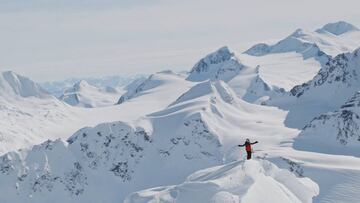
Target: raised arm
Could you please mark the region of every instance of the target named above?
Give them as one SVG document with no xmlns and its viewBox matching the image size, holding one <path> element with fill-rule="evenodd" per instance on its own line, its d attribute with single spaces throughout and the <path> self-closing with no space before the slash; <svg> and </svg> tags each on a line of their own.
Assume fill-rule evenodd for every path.
<svg viewBox="0 0 360 203">
<path fill-rule="evenodd" d="M 240 145 L 237 146 L 241 147 L 244 147 L 246 145 L 244 144 Z"/>
<path fill-rule="evenodd" d="M 253 145 L 259 142 L 257 141 L 254 142 L 249 144 Z"/>
</svg>

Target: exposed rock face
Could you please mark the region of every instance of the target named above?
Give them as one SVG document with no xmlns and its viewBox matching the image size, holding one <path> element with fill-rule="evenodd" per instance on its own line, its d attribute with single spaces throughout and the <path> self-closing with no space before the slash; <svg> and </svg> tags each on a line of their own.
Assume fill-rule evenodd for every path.
<svg viewBox="0 0 360 203">
<path fill-rule="evenodd" d="M 214 79 L 227 81 L 231 79 L 238 74 L 243 67 L 244 67 L 230 50 L 226 47 L 223 47 L 218 50 L 208 55 L 195 64 L 186 80 L 195 81 L 202 81 L 210 79 Z"/>
<path fill-rule="evenodd" d="M 303 131 L 311 130 L 311 128 L 319 128 L 328 127 L 331 125 L 334 131 L 330 131 L 330 133 L 335 135 L 337 135 L 333 137 L 342 145 L 346 145 L 350 142 L 356 141 L 360 142 L 360 131 L 359 133 L 360 125 L 360 115 L 359 117 L 360 109 L 360 92 L 358 92 L 349 100 L 337 111 L 325 114 L 322 115 L 313 119 L 311 123 L 310 123 L 304 127 Z"/>
<path fill-rule="evenodd" d="M 314 118 L 311 122 L 304 127 L 298 138 L 295 139 L 294 147 L 300 149 L 305 149 L 311 151 L 323 152 L 333 154 L 342 154 L 347 155 L 360 156 L 359 150 L 357 150 L 360 146 L 360 92 L 357 92 L 356 94 L 337 110 L 332 112 L 326 113 Z"/>
<path fill-rule="evenodd" d="M 59 140 L 53 141 L 47 141 L 26 151 L 13 152 L 0 156 L 0 187 L 2 191 L 9 191 L 0 195 L 2 201 L 11 202 L 22 199 L 28 202 L 41 202 L 48 198 L 69 202 L 86 201 L 93 198 L 92 191 L 99 190 L 98 200 L 106 198 L 107 193 L 111 194 L 117 190 L 107 190 L 96 185 L 97 180 L 108 180 L 107 185 L 116 185 L 121 190 L 121 194 L 127 194 L 143 187 L 139 183 L 139 177 L 149 173 L 165 173 L 170 176 L 178 176 L 179 172 L 174 169 L 184 164 L 189 165 L 186 170 L 198 169 L 202 164 L 211 165 L 221 163 L 223 155 L 220 151 L 221 144 L 218 137 L 211 131 L 200 113 L 196 113 L 186 118 L 175 128 L 175 132 L 171 134 L 152 134 L 139 127 L 134 127 L 122 122 L 105 123 L 92 128 L 82 128 L 67 140 L 67 144 Z M 166 160 L 176 160 L 169 169 L 159 169 L 159 164 L 166 163 Z M 154 125 L 155 129 L 164 128 L 163 125 Z M 157 179 L 158 183 L 145 183 L 148 184 L 161 184 L 162 179 Z M 153 176 L 149 175 L 148 179 L 153 180 Z M 153 164 L 148 165 L 149 161 Z"/>
<path fill-rule="evenodd" d="M 350 88 L 354 89 L 360 82 L 358 77 L 359 73 L 358 67 L 360 66 L 359 48 L 352 53 L 341 54 L 330 60 L 323 66 L 315 77 L 310 81 L 301 85 L 296 86 L 290 91 L 293 96 L 300 97 L 304 94 L 310 90 L 315 89 L 318 87 L 325 86 L 336 88 Z"/>
</svg>

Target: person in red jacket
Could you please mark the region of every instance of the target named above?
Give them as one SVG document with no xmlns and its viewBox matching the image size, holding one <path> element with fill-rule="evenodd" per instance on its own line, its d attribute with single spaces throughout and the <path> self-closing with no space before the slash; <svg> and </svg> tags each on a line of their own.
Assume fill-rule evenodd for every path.
<svg viewBox="0 0 360 203">
<path fill-rule="evenodd" d="M 246 139 L 246 142 L 242 145 L 237 145 L 240 147 L 244 147 L 245 145 L 245 149 L 247 153 L 247 158 L 248 160 L 251 159 L 252 150 L 251 145 L 258 143 L 258 141 L 256 141 L 252 143 L 251 143 L 249 139 Z"/>
</svg>

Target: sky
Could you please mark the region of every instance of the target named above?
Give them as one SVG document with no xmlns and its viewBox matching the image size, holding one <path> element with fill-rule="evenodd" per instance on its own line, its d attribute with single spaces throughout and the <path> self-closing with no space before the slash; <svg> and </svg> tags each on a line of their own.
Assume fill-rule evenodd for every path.
<svg viewBox="0 0 360 203">
<path fill-rule="evenodd" d="M 150 73 L 169 69 L 177 71 L 188 70 L 203 56 L 223 46 L 227 46 L 237 52 L 242 52 L 256 43 L 284 38 L 298 28 L 303 28 L 311 30 L 322 27 L 326 23 L 343 20 L 360 27 L 360 1 L 354 0 L 331 1 L 326 0 L 176 0 L 42 0 L 0 0 L 0 71 L 10 70 L 29 77 L 37 81 L 59 80 L 71 77 L 136 74 L 141 73 Z"/>
</svg>

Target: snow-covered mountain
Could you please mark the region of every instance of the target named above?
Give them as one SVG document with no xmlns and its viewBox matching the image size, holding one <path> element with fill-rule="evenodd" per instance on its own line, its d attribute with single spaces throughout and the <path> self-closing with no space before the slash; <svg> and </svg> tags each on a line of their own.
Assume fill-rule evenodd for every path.
<svg viewBox="0 0 360 203">
<path fill-rule="evenodd" d="M 341 35 L 345 33 L 357 31 L 360 31 L 358 28 L 351 24 L 344 21 L 338 21 L 340 22 L 330 23 L 329 23 L 325 25 L 321 28 L 316 31 L 320 33 L 323 32 L 328 32 L 335 35 Z"/>
<path fill-rule="evenodd" d="M 117 90 L 111 87 L 107 87 L 103 89 L 98 88 L 89 84 L 84 80 L 78 82 L 71 88 L 66 89 L 63 94 L 58 98 L 61 100 L 73 106 L 85 107 L 87 108 L 102 107 L 116 104 L 118 98 L 120 94 Z"/>
<path fill-rule="evenodd" d="M 360 82 L 359 77 L 360 55 L 359 57 L 360 48 L 351 53 L 344 53 L 337 56 L 327 62 L 313 79 L 305 83 L 296 86 L 290 90 L 290 96 L 282 96 L 279 98 L 275 97 L 266 103 L 272 105 L 279 106 L 290 111 L 288 117 L 288 125 L 291 126 L 301 128 L 313 118 L 321 114 L 338 109 L 342 105 L 346 102 L 347 98 L 350 98 L 353 94 L 359 90 Z"/>
<path fill-rule="evenodd" d="M 300 98 L 309 97 L 317 95 L 319 100 L 327 100 L 331 99 L 333 105 L 337 105 L 341 104 L 354 93 L 358 89 L 360 82 L 358 75 L 360 74 L 359 70 L 360 62 L 360 48 L 351 53 L 344 53 L 337 56 L 327 62 L 324 67 L 322 67 L 318 73 L 313 79 L 306 83 L 296 86 L 290 91 L 293 96 Z M 337 100 L 340 92 L 343 97 Z M 323 91 L 326 90 L 331 90 L 333 91 Z M 321 91 L 321 96 L 319 95 Z"/>
<path fill-rule="evenodd" d="M 309 31 L 306 29 L 298 29 L 287 37 L 273 44 L 259 43 L 237 56 L 245 66 L 252 67 L 260 66 L 259 74 L 263 81 L 269 85 L 289 91 L 295 86 L 306 82 L 312 79 L 325 64 L 334 57 L 345 52 L 352 52 L 360 46 L 360 33 L 359 29 L 352 25 L 343 21 L 327 24 L 315 31 Z"/>
<path fill-rule="evenodd" d="M 261 77 L 259 72 L 260 66 L 255 67 L 257 68 L 244 67 L 240 73 L 228 82 L 229 86 L 236 92 L 237 96 L 248 102 L 260 104 L 265 101 L 272 97 L 282 95 L 286 92 L 283 88 L 279 88 L 275 86 L 271 86 L 266 83 Z"/>
<path fill-rule="evenodd" d="M 126 87 L 127 91 L 119 98 L 118 103 L 119 104 L 121 104 L 130 99 L 146 94 L 151 94 L 152 92 L 156 92 L 166 90 L 162 87 L 172 85 L 176 86 L 177 84 L 182 83 L 185 77 L 184 75 L 170 71 L 163 71 L 155 74 L 150 75 L 146 80 L 139 80 L 135 81 Z M 171 94 L 171 92 L 165 92 L 163 93 Z"/>
<path fill-rule="evenodd" d="M 0 74 L 0 138 L 1 142 L 0 149 L 0 154 L 21 148 L 25 148 L 48 139 L 59 138 L 59 133 L 58 132 L 62 125 L 67 122 L 72 122 L 73 118 L 67 106 L 45 91 L 36 83 L 28 78 L 9 71 Z M 49 130 L 44 130 L 45 127 Z"/>
<path fill-rule="evenodd" d="M 218 79 L 222 80 L 227 81 L 231 79 L 238 74 L 243 67 L 244 67 L 239 61 L 236 57 L 234 53 L 230 52 L 230 50 L 226 47 L 222 47 L 216 51 L 207 55 L 194 65 L 187 78 L 187 80 L 192 81 L 202 81 L 210 79 Z"/>
<path fill-rule="evenodd" d="M 262 43 L 255 45 L 243 53 L 255 56 L 261 56 L 269 54 L 291 52 L 296 52 L 302 54 L 305 59 L 313 57 L 322 62 L 326 62 L 329 56 L 335 56 L 341 53 L 353 51 L 360 46 L 360 30 L 354 26 L 343 21 L 339 21 L 339 22 L 327 24 L 315 31 L 309 31 L 301 29 L 297 30 L 286 38 L 273 45 L 270 45 Z"/>
<path fill-rule="evenodd" d="M 188 75 L 166 71 L 154 74 L 144 80 L 140 79 L 123 88 L 128 92 L 117 98 L 119 105 L 110 105 L 100 108 L 76 108 L 49 95 L 34 82 L 15 75 L 8 81 L 9 76 L 2 76 L 0 84 L 0 140 L 0 202 L 34 202 L 39 203 L 56 202 L 105 202 L 200 202 L 358 202 L 360 198 L 360 172 L 359 143 L 360 107 L 359 79 L 359 49 L 336 56 L 327 51 L 351 50 L 356 44 L 357 28 L 342 22 L 327 25 L 315 32 L 299 31 L 263 56 L 252 56 L 248 54 L 236 54 L 224 47 L 200 60 Z M 102 94 L 114 93 L 116 88 L 100 88 L 82 81 L 66 91 L 69 101 L 92 101 L 96 98 L 105 98 Z M 259 143 L 253 146 L 253 160 L 245 160 L 245 149 L 238 147 L 246 138 Z M 349 39 L 355 40 L 351 46 L 347 45 Z M 77 99 L 85 96 L 86 100 Z M 317 42 L 331 43 L 326 45 Z"/>
<path fill-rule="evenodd" d="M 50 97 L 49 93 L 48 93 L 36 83 L 27 78 L 17 74 L 11 71 L 5 71 L 7 72 L 2 72 L 0 75 L 0 94 L 3 98 L 10 97 L 29 97 L 46 98 Z"/>
<path fill-rule="evenodd" d="M 190 83 L 183 79 L 172 82 L 164 76 L 164 80 L 170 82 L 155 91 L 150 95 L 142 95 L 140 99 L 124 105 L 118 106 L 111 105 L 107 107 L 99 108 L 75 108 L 67 104 L 48 94 L 44 98 L 41 90 L 40 97 L 33 96 L 23 97 L 14 92 L 12 87 L 8 84 L 6 80 L 1 80 L 0 103 L 0 138 L 1 142 L 0 149 L 0 154 L 15 150 L 22 148 L 28 148 L 49 139 L 53 140 L 59 138 L 66 139 L 77 130 L 85 126 L 93 126 L 100 123 L 107 122 L 112 122 L 120 120 L 127 121 L 135 120 L 142 116 L 158 111 L 164 108 L 174 101 L 179 96 L 190 87 Z M 35 87 L 40 86 L 29 79 L 25 79 Z M 27 85 L 21 90 L 30 89 Z M 119 97 L 119 94 L 114 99 L 115 103 Z M 36 91 L 36 87 L 33 92 L 39 92 L 40 88 Z"/>
<path fill-rule="evenodd" d="M 183 113 L 172 113 L 165 111 L 151 116 L 152 125 L 145 130 L 140 126 L 132 127 L 128 124 L 118 122 L 101 124 L 94 128 L 86 128 L 79 131 L 68 139 L 68 147 L 60 141 L 50 141 L 34 147 L 22 156 L 17 153 L 11 153 L 3 156 L 1 167 L 2 174 L 1 178 L 3 183 L 9 180 L 16 183 L 17 187 L 7 184 L 0 185 L 2 189 L 10 192 L 0 198 L 5 201 L 14 202 L 25 200 L 31 202 L 42 202 L 49 198 L 60 201 L 75 202 L 99 201 L 112 202 L 123 199 L 127 193 L 149 186 L 168 184 L 175 180 L 179 181 L 190 172 L 205 166 L 215 165 L 221 163 L 220 144 L 217 136 L 213 134 L 205 123 L 199 113 L 183 115 Z M 98 188 L 102 181 L 106 185 L 101 192 Z M 167 129 L 171 126 L 174 133 L 169 135 Z M 58 156 L 61 156 L 61 168 L 57 165 L 59 160 Z M 183 165 L 181 173 L 175 169 Z M 159 178 L 160 173 L 165 179 Z M 96 197 L 93 192 L 97 191 Z M 164 166 L 159 169 L 159 165 Z M 113 187 L 118 189 L 109 189 Z"/>
<path fill-rule="evenodd" d="M 259 70 L 260 66 L 254 67 L 250 67 L 242 65 L 234 53 L 230 51 L 227 47 L 222 47 L 216 51 L 207 55 L 207 56 L 201 59 L 191 70 L 187 80 L 198 82 L 208 80 L 221 80 L 227 82 L 234 90 L 238 96 L 246 101 L 253 103 L 261 103 L 261 101 L 266 100 L 271 95 L 280 94 L 284 91 L 280 88 L 269 86 L 260 76 Z"/>
<path fill-rule="evenodd" d="M 109 202 L 120 201 L 126 197 L 129 193 L 152 187 L 180 182 L 191 173 L 199 169 L 222 164 L 229 144 L 239 138 L 238 133 L 244 134 L 251 129 L 247 123 L 257 120 L 262 123 L 258 130 L 269 131 L 275 126 L 282 127 L 281 123 L 273 120 L 278 114 L 276 109 L 249 104 L 237 98 L 235 94 L 227 84 L 221 81 L 205 81 L 194 86 L 178 98 L 169 106 L 161 111 L 153 113 L 133 123 L 114 122 L 101 124 L 93 128 L 86 128 L 82 129 L 69 138 L 67 145 L 60 140 L 54 141 L 48 141 L 29 150 L 8 153 L 0 158 L 0 182 L 7 182 L 12 184 L 0 184 L 0 191 L 8 191 L 0 199 L 9 202 L 25 201 L 30 202 L 45 202 L 48 198 L 55 202 L 83 202 L 96 201 Z M 263 137 L 263 140 L 276 143 L 272 136 Z"/>
<path fill-rule="evenodd" d="M 238 161 L 230 163 L 226 165 L 218 166 L 196 172 L 188 177 L 184 183 L 178 185 L 159 187 L 137 192 L 129 196 L 125 201 L 127 203 L 136 203 L 159 202 L 167 203 L 176 202 L 180 203 L 197 202 L 227 203 L 244 202 L 248 203 L 271 202 L 298 202 L 311 203 L 314 196 L 318 195 L 319 189 L 316 183 L 307 178 L 298 178 L 287 170 L 281 169 L 269 162 L 264 160 L 253 160 L 249 161 Z"/>
<path fill-rule="evenodd" d="M 294 146 L 297 149 L 334 154 L 340 154 L 360 156 L 360 151 L 358 150 L 360 146 L 360 92 L 358 92 L 344 104 L 338 110 L 321 115 L 315 118 L 307 125 L 303 129 L 299 136 L 295 141 Z"/>
<path fill-rule="evenodd" d="M 144 79 L 148 76 L 144 74 L 136 74 L 138 75 L 122 76 L 118 75 L 106 76 L 93 77 L 75 78 L 71 78 L 64 80 L 56 81 L 52 81 L 40 83 L 40 86 L 49 92 L 53 95 L 57 97 L 59 97 L 63 94 L 66 89 L 70 88 L 75 84 L 82 80 L 85 81 L 91 85 L 101 89 L 105 89 L 109 87 L 119 90 L 117 91 L 122 90 L 123 87 L 125 87 L 131 83 L 136 80 L 140 80 Z"/>
</svg>

